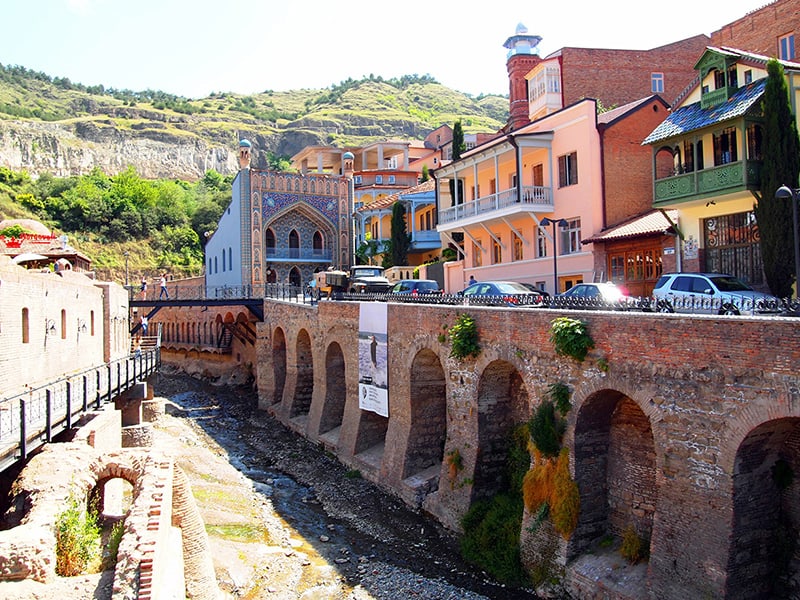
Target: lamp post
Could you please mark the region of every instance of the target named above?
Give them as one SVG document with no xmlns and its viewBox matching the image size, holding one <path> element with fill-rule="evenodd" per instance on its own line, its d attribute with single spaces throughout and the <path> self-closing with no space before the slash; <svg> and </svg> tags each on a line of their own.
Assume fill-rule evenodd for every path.
<svg viewBox="0 0 800 600">
<path fill-rule="evenodd" d="M 129 257 L 129 252 L 125 250 L 124 254 L 125 260 L 125 284 L 126 288 L 128 287 L 129 283 L 129 268 L 128 270 L 129 261 L 128 263 Z"/>
<path fill-rule="evenodd" d="M 559 293 L 557 266 L 557 244 L 556 227 L 558 226 L 563 228 L 569 225 L 567 219 L 552 219 L 545 217 L 540 221 L 540 225 L 546 227 L 551 224 L 553 228 L 553 249 L 554 271 L 554 295 Z"/>
<path fill-rule="evenodd" d="M 795 276 L 795 296 L 800 298 L 800 236 L 798 233 L 798 217 L 797 206 L 800 195 L 800 190 L 796 189 L 792 189 L 784 185 L 776 190 L 775 195 L 775 199 L 790 199 L 792 203 L 793 238 L 794 246 Z"/>
</svg>

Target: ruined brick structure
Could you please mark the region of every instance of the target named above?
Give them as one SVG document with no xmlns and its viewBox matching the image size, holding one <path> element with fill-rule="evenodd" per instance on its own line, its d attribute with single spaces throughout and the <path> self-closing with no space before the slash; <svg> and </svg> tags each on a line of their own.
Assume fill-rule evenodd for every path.
<svg viewBox="0 0 800 600">
<path fill-rule="evenodd" d="M 568 541 L 557 542 L 556 561 L 566 566 L 564 579 L 578 595 L 588 579 L 579 572 L 581 562 L 607 534 L 618 536 L 630 524 L 649 544 L 649 562 L 641 568 L 641 588 L 608 593 L 608 597 L 644 597 L 664 599 L 761 597 L 772 592 L 768 576 L 775 571 L 774 539 L 782 527 L 798 527 L 791 501 L 798 493 L 796 478 L 783 490 L 770 474 L 781 461 L 794 473 L 800 465 L 797 437 L 800 433 L 800 320 L 783 318 L 708 317 L 592 312 L 566 314 L 585 320 L 596 346 L 583 363 L 555 354 L 549 328 L 558 311 L 399 304 L 388 304 L 389 418 L 358 409 L 358 303 L 321 302 L 317 307 L 266 301 L 264 323 L 257 323 L 257 376 L 259 404 L 297 432 L 328 447 L 345 464 L 454 529 L 473 501 L 495 494 L 512 427 L 528 419 L 554 382 L 569 385 L 572 405 L 563 444 L 569 448 L 572 474 L 580 489 L 581 510 L 578 526 Z M 465 311 L 477 320 L 482 351 L 477 359 L 457 360 L 449 357 L 450 345 L 442 334 Z M 446 456 L 457 449 L 464 468 L 450 471 Z"/>
</svg>

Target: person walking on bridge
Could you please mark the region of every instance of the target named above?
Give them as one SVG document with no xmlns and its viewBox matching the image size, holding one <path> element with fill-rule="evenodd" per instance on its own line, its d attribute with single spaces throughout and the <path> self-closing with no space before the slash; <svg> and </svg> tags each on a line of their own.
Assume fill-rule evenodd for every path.
<svg viewBox="0 0 800 600">
<path fill-rule="evenodd" d="M 160 279 L 160 288 L 159 301 L 166 295 L 166 299 L 169 299 L 169 294 L 167 288 L 167 284 L 166 273 L 163 273 Z"/>
</svg>

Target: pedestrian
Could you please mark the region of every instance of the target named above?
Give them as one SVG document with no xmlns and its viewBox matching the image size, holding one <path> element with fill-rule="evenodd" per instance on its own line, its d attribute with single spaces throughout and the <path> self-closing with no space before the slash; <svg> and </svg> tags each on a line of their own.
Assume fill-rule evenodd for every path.
<svg viewBox="0 0 800 600">
<path fill-rule="evenodd" d="M 134 345 L 134 356 L 136 359 L 141 358 L 142 353 L 141 350 L 140 339 L 138 336 L 135 338 Z"/>
<path fill-rule="evenodd" d="M 148 317 L 143 315 L 141 318 L 141 324 L 142 334 L 143 336 L 147 336 L 148 332 Z"/>
<path fill-rule="evenodd" d="M 147 284 L 147 279 L 145 275 L 143 275 L 141 281 L 141 285 L 140 290 L 141 292 L 142 300 L 146 300 Z"/>
<path fill-rule="evenodd" d="M 160 301 L 164 295 L 167 299 L 169 299 L 169 294 L 167 288 L 167 284 L 166 273 L 163 273 L 160 279 L 160 290 L 159 299 Z"/>
<path fill-rule="evenodd" d="M 470 278 L 468 284 L 469 285 L 471 285 L 477 283 L 477 281 L 472 274 L 471 276 L 470 274 Z"/>
</svg>

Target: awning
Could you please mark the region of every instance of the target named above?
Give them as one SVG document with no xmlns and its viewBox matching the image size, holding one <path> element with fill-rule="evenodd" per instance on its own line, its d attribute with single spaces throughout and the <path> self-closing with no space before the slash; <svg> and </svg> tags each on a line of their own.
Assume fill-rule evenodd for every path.
<svg viewBox="0 0 800 600">
<path fill-rule="evenodd" d="M 14 257 L 11 261 L 15 264 L 19 264 L 34 261 L 49 260 L 48 257 L 40 254 L 32 253 L 23 253 Z"/>
</svg>

